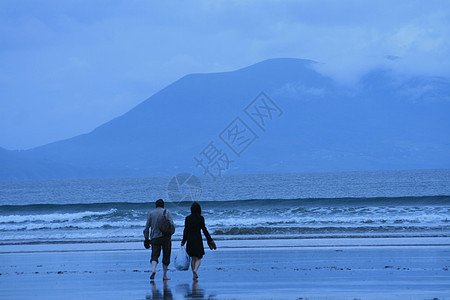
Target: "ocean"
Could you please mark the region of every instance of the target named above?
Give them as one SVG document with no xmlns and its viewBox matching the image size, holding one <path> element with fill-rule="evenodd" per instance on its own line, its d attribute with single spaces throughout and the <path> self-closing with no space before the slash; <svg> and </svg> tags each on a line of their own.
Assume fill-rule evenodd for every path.
<svg viewBox="0 0 450 300">
<path fill-rule="evenodd" d="M 372 237 L 450 237 L 450 170 L 409 170 L 405 171 L 382 171 L 248 175 L 225 175 L 214 181 L 200 176 L 201 194 L 197 192 L 209 232 L 217 240 L 262 239 L 345 238 Z M 72 243 L 106 243 L 142 241 L 147 213 L 153 209 L 155 200 L 162 198 L 166 200 L 166 206 L 172 213 L 177 228 L 173 238 L 180 241 L 183 231 L 184 219 L 190 212 L 191 201 L 172 200 L 167 191 L 171 177 L 143 178 L 15 181 L 0 181 L 0 245 Z"/>
</svg>

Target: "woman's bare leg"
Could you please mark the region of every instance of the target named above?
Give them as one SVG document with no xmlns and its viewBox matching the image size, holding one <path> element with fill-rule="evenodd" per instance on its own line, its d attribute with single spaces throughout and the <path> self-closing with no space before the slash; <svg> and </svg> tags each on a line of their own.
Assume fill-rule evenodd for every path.
<svg viewBox="0 0 450 300">
<path fill-rule="evenodd" d="M 199 258 L 197 258 L 195 268 L 196 272 L 197 272 L 201 264 L 201 259 Z"/>
<path fill-rule="evenodd" d="M 198 268 L 197 264 L 198 266 L 198 260 L 199 260 L 198 258 L 193 256 L 192 258 L 191 265 L 193 274 L 193 278 L 195 281 L 198 277 L 197 272 Z"/>
<path fill-rule="evenodd" d="M 194 266 L 193 269 L 194 279 L 195 281 L 198 277 L 198 276 L 197 272 L 199 268 L 201 263 L 201 259 L 199 258 L 195 258 Z"/>
<path fill-rule="evenodd" d="M 195 257 L 191 257 L 191 270 L 193 271 L 195 267 Z"/>
</svg>

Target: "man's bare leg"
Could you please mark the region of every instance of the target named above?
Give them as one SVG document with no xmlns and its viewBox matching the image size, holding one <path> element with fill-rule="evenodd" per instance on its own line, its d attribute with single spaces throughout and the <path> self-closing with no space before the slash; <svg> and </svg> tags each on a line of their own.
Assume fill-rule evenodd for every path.
<svg viewBox="0 0 450 300">
<path fill-rule="evenodd" d="M 152 274 L 151 274 L 150 278 L 152 281 L 155 277 L 156 271 L 157 262 L 156 261 L 153 261 L 151 262 L 152 266 Z"/>
<path fill-rule="evenodd" d="M 167 274 L 168 266 L 164 264 L 163 265 L 163 280 L 166 281 L 171 279 L 168 277 L 167 278 Z"/>
</svg>

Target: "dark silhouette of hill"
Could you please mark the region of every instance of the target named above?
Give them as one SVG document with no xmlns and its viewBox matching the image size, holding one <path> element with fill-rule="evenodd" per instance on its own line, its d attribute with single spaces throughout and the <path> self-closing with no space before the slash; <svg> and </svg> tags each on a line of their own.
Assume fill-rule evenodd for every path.
<svg viewBox="0 0 450 300">
<path fill-rule="evenodd" d="M 125 114 L 108 122 L 89 133 L 24 151 L 11 151 L 0 149 L 0 179 L 72 178 L 77 177 L 115 177 L 173 175 L 182 172 L 203 173 L 193 160 L 211 141 L 227 153 L 232 162 L 227 173 L 258 173 L 395 169 L 450 168 L 450 113 L 450 83 L 443 78 L 425 77 L 403 78 L 388 70 L 374 70 L 367 74 L 353 87 L 340 86 L 331 79 L 316 72 L 314 62 L 300 59 L 270 59 L 233 72 L 187 75 L 158 92 Z M 259 137 L 238 157 L 220 140 L 219 135 L 236 117 L 240 117 Z M 263 90 L 284 113 L 266 120 L 266 131 L 262 130 L 242 111 Z"/>
</svg>

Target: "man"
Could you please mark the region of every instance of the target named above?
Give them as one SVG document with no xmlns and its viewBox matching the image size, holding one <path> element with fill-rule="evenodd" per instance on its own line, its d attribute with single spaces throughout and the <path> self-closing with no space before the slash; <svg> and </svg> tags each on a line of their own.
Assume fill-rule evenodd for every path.
<svg viewBox="0 0 450 300">
<path fill-rule="evenodd" d="M 175 231 L 175 226 L 171 214 L 168 210 L 164 209 L 164 201 L 160 199 L 156 201 L 156 208 L 148 214 L 147 222 L 144 231 L 145 243 L 151 243 L 152 247 L 151 261 L 152 269 L 152 273 L 150 277 L 151 281 L 155 278 L 156 268 L 161 251 L 162 247 L 163 255 L 163 280 L 171 280 L 167 276 L 168 265 L 170 264 L 171 246 L 171 236 Z M 172 233 L 171 235 L 164 235 L 159 228 L 163 215 L 168 219 L 171 225 Z M 149 229 L 151 226 L 150 239 L 149 241 Z"/>
</svg>

